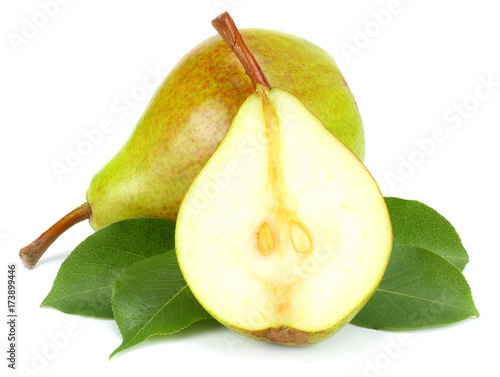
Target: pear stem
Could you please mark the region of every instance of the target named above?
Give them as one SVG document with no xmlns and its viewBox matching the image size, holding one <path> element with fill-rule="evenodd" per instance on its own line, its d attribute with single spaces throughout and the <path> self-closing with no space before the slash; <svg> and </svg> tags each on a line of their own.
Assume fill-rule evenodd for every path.
<svg viewBox="0 0 500 377">
<path fill-rule="evenodd" d="M 255 58 L 246 45 L 232 18 L 228 12 L 224 12 L 213 20 L 212 21 L 212 26 L 214 27 L 242 64 L 254 87 L 256 90 L 258 84 L 264 85 L 265 87 L 270 88 L 270 85 Z"/>
<path fill-rule="evenodd" d="M 92 214 L 90 203 L 85 203 L 69 213 L 52 226 L 37 239 L 34 242 L 20 250 L 20 257 L 26 268 L 30 269 L 34 267 L 40 258 L 52 243 L 62 234 L 67 230 L 76 224 L 89 218 Z"/>
</svg>

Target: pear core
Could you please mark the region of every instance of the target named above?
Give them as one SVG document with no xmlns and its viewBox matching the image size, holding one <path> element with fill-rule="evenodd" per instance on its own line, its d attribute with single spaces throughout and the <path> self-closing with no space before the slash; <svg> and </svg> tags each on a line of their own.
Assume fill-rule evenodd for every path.
<svg viewBox="0 0 500 377">
<path fill-rule="evenodd" d="M 280 89 L 258 86 L 256 91 L 242 105 L 222 143 L 191 185 L 181 205 L 176 227 L 176 252 L 183 275 L 196 298 L 214 318 L 240 334 L 264 341 L 294 345 L 307 345 L 326 339 L 350 321 L 374 293 L 385 271 L 392 247 L 392 230 L 385 202 L 375 182 L 358 158 L 324 127 L 322 123 L 294 96 Z"/>
</svg>

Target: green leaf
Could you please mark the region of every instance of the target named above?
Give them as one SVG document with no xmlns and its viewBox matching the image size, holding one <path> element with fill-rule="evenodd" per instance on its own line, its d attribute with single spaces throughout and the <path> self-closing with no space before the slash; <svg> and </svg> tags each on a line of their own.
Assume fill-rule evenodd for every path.
<svg viewBox="0 0 500 377">
<path fill-rule="evenodd" d="M 126 268 L 116 281 L 113 288 L 112 305 L 116 322 L 122 335 L 123 342 L 110 356 L 110 358 L 117 353 L 140 343 L 153 335 L 165 335 L 177 332 L 197 321 L 211 317 L 197 301 L 188 287 L 183 277 L 176 258 L 175 251 L 171 251 L 136 263 Z"/>
<path fill-rule="evenodd" d="M 377 329 L 409 329 L 429 327 L 453 323 L 479 314 L 473 303 L 470 288 L 459 269 L 438 255 L 425 249 L 413 246 L 395 245 L 385 274 L 379 287 L 368 303 L 352 321 L 355 325 Z"/>
<path fill-rule="evenodd" d="M 361 326 L 379 329 L 407 329 L 427 327 L 453 323 L 479 314 L 473 303 L 470 288 L 461 272 L 468 261 L 468 256 L 455 229 L 448 221 L 433 209 L 420 202 L 395 198 L 385 198 L 388 207 L 393 229 L 393 249 L 386 272 L 375 294 L 351 323 Z"/>
<path fill-rule="evenodd" d="M 129 265 L 156 255 L 164 253 L 174 247 L 175 223 L 168 220 L 148 218 L 135 218 L 114 223 L 96 232 L 81 243 L 62 264 L 50 292 L 40 305 L 54 308 L 66 313 L 105 318 L 113 318 L 111 303 L 112 286 L 115 280 L 123 271 Z"/>
<path fill-rule="evenodd" d="M 400 245 L 416 246 L 434 252 L 453 264 L 462 271 L 469 260 L 468 255 L 461 242 L 460 238 L 452 225 L 446 219 L 433 209 L 424 204 L 417 201 L 400 199 L 401 198 L 387 197 L 385 200 L 388 207 L 393 229 L 393 244 Z"/>
</svg>

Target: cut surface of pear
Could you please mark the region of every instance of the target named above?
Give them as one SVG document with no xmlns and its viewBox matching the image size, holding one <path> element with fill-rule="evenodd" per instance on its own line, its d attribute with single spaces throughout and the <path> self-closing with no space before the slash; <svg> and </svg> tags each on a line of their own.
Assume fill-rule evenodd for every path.
<svg viewBox="0 0 500 377">
<path fill-rule="evenodd" d="M 295 345 L 312 344 L 329 337 L 352 319 L 374 293 L 385 271 L 392 245 L 392 231 L 386 205 L 377 185 L 360 160 L 334 136 L 324 126 L 297 98 L 282 90 L 259 85 L 256 92 L 244 102 L 223 141 L 190 187 L 181 205 L 176 227 L 176 253 L 184 276 L 192 292 L 209 313 L 223 324 L 241 334 L 264 341 Z"/>
</svg>

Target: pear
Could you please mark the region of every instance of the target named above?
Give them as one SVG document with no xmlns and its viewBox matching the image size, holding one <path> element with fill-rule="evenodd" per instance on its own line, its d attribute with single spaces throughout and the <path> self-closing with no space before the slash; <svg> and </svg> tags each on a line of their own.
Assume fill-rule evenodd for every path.
<svg viewBox="0 0 500 377">
<path fill-rule="evenodd" d="M 375 291 L 386 269 L 392 245 L 392 230 L 387 208 L 377 184 L 361 162 L 297 97 L 285 90 L 270 87 L 255 59 L 249 52 L 227 12 L 212 22 L 241 60 L 255 85 L 256 91 L 248 97 L 239 110 L 222 142 L 191 185 L 180 207 L 176 227 L 176 254 L 185 280 L 198 301 L 217 320 L 239 334 L 263 341 L 299 346 L 312 344 L 324 340 L 339 330 L 355 316 Z"/>
<path fill-rule="evenodd" d="M 222 140 L 239 108 L 245 100 L 255 89 L 238 60 L 217 34 L 203 42 L 186 54 L 172 70 L 157 91 L 127 142 L 111 161 L 94 176 L 87 191 L 86 203 L 63 218 L 34 242 L 19 252 L 27 268 L 33 267 L 41 256 L 60 234 L 76 223 L 88 219 L 93 229 L 98 230 L 114 222 L 133 217 L 154 217 L 175 220 L 181 202 L 190 185 Z M 355 100 L 335 62 L 322 48 L 301 38 L 277 31 L 261 29 L 249 29 L 242 31 L 249 45 L 274 84 L 294 94 L 338 137 L 362 160 L 364 156 L 364 138 L 362 122 Z"/>
</svg>

